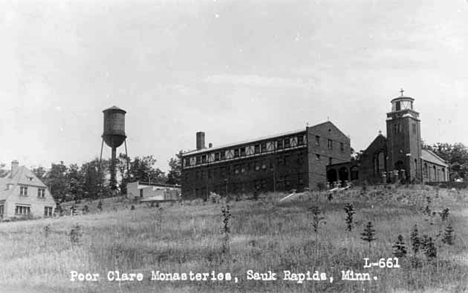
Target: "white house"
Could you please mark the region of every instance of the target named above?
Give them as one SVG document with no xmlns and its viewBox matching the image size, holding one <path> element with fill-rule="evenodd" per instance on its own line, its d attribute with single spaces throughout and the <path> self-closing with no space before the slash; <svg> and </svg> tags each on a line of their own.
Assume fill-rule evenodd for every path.
<svg viewBox="0 0 468 293">
<path fill-rule="evenodd" d="M 4 177 L 0 179 L 0 219 L 7 219 L 15 217 L 22 217 L 26 216 L 39 217 L 48 217 L 52 216 L 56 205 L 56 203 L 46 185 L 36 177 L 34 173 L 24 166 L 20 166 L 16 160 L 11 163 L 11 171 Z"/>
</svg>

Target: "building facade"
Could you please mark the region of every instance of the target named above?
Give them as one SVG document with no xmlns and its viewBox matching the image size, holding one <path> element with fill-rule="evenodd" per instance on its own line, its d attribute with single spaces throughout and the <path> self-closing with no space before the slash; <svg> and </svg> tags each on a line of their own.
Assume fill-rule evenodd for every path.
<svg viewBox="0 0 468 293">
<path fill-rule="evenodd" d="M 429 150 L 422 149 L 421 131 L 419 114 L 414 108 L 414 98 L 403 96 L 403 89 L 400 96 L 391 100 L 392 110 L 387 114 L 386 125 L 387 136 L 386 137 L 380 133 L 369 146 L 361 155 L 359 160 L 352 160 L 348 163 L 340 164 L 333 164 L 327 167 L 327 179 L 329 183 L 342 182 L 347 180 L 356 181 L 366 181 L 370 183 L 395 182 L 398 181 L 423 183 L 424 182 L 443 182 L 449 180 L 449 174 L 448 165 L 445 161 Z"/>
<path fill-rule="evenodd" d="M 19 166 L 18 161 L 13 161 L 11 165 L 11 171 L 4 177 L 0 179 L 0 219 L 7 219 L 15 217 L 26 217 L 30 216 L 35 217 L 49 217 L 53 216 L 56 204 L 46 185 L 40 180 L 25 166 Z"/>
<path fill-rule="evenodd" d="M 174 185 L 154 183 L 146 183 L 137 181 L 133 182 L 127 183 L 127 198 L 133 200 L 140 199 L 138 200 L 151 199 L 157 201 L 175 201 L 180 199 L 181 190 L 179 185 Z"/>
<path fill-rule="evenodd" d="M 254 139 L 239 143 L 215 147 L 205 148 L 205 133 L 199 131 L 196 135 L 196 150 L 184 153 L 182 157 L 182 197 L 187 198 L 206 197 L 211 192 L 222 194 L 232 194 L 274 191 L 304 190 L 304 188 L 317 189 L 321 183 L 325 187 L 326 179 L 326 166 L 330 164 L 350 162 L 350 139 L 344 134 L 331 122 L 325 122 L 304 129 L 266 137 Z"/>
</svg>

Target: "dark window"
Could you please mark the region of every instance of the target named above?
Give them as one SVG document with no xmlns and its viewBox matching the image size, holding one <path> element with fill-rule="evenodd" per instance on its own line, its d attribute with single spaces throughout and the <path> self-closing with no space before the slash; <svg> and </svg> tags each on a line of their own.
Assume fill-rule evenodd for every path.
<svg viewBox="0 0 468 293">
<path fill-rule="evenodd" d="M 333 144 L 332 140 L 328 139 L 328 149 L 331 149 L 329 150 L 333 149 Z"/>
<path fill-rule="evenodd" d="M 225 151 L 221 151 L 220 156 L 222 161 L 223 160 L 227 157 L 226 156 Z"/>
<path fill-rule="evenodd" d="M 261 152 L 266 152 L 267 150 L 267 148 L 266 143 L 262 143 L 261 146 Z"/>
<path fill-rule="evenodd" d="M 277 165 L 279 166 L 283 164 L 283 161 L 284 157 L 282 156 L 277 156 Z"/>
<path fill-rule="evenodd" d="M 282 140 L 278 140 L 277 143 L 277 149 L 283 149 L 283 141 Z"/>
<path fill-rule="evenodd" d="M 285 148 L 289 148 L 290 146 L 290 140 L 291 139 L 288 138 L 284 139 L 284 146 Z"/>
<path fill-rule="evenodd" d="M 240 148 L 240 154 L 241 156 L 245 156 L 246 154 L 246 149 L 247 148 L 244 147 Z"/>
<path fill-rule="evenodd" d="M 40 198 L 44 198 L 45 196 L 45 189 L 39 188 L 38 191 L 38 197 Z"/>
<path fill-rule="evenodd" d="M 30 213 L 30 207 L 28 206 L 16 206 L 15 210 L 15 214 L 18 215 L 29 215 Z"/>
<path fill-rule="evenodd" d="M 215 159 L 213 160 L 218 161 L 220 160 L 220 153 L 215 153 Z"/>
<path fill-rule="evenodd" d="M 289 175 L 285 175 L 284 177 L 285 187 L 288 188 L 290 187 L 290 177 Z"/>
<path fill-rule="evenodd" d="M 320 136 L 316 135 L 315 137 L 316 145 L 320 145 Z"/>
<path fill-rule="evenodd" d="M 47 217 L 51 217 L 53 214 L 53 208 L 51 207 L 44 207 L 44 216 Z"/>
<path fill-rule="evenodd" d="M 260 153 L 260 144 L 259 146 L 258 144 L 254 146 L 254 153 L 256 154 Z"/>
<path fill-rule="evenodd" d="M 21 186 L 20 189 L 20 195 L 23 196 L 27 196 L 27 187 L 25 187 Z"/>
<path fill-rule="evenodd" d="M 201 158 L 202 157 L 198 156 L 196 158 L 196 164 L 201 164 Z"/>
<path fill-rule="evenodd" d="M 332 165 L 332 157 L 329 157 L 329 165 Z"/>
<path fill-rule="evenodd" d="M 234 157 L 239 157 L 239 149 L 234 149 Z"/>
<path fill-rule="evenodd" d="M 202 163 L 206 163 L 207 161 L 207 157 L 208 156 L 204 155 L 202 157 Z"/>
<path fill-rule="evenodd" d="M 255 169 L 256 171 L 260 170 L 260 163 L 259 162 L 255 162 Z"/>
<path fill-rule="evenodd" d="M 190 166 L 190 158 L 185 158 L 185 166 Z"/>
<path fill-rule="evenodd" d="M 4 205 L 0 205 L 0 218 L 3 218 L 4 212 Z"/>
<path fill-rule="evenodd" d="M 298 137 L 297 135 L 297 139 L 298 143 L 296 144 L 300 145 L 304 145 L 304 139 L 303 135 L 299 135 Z"/>
<path fill-rule="evenodd" d="M 399 101 L 397 102 L 396 103 L 396 111 L 402 110 L 401 109 L 401 105 Z"/>
<path fill-rule="evenodd" d="M 344 149 L 344 143 L 340 142 L 340 149 L 343 153 Z"/>
<path fill-rule="evenodd" d="M 303 185 L 304 183 L 304 177 L 303 173 L 298 173 L 298 185 Z"/>
</svg>

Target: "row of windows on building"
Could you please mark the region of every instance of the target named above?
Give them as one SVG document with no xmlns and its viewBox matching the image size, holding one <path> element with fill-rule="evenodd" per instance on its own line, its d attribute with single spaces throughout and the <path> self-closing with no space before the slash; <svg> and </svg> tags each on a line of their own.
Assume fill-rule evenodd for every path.
<svg viewBox="0 0 468 293">
<path fill-rule="evenodd" d="M 286 138 L 277 140 L 276 145 L 276 150 L 280 150 L 291 147 L 291 138 Z M 268 152 L 267 143 L 263 142 L 264 143 L 256 144 L 254 146 L 254 154 L 259 154 Z M 232 149 L 234 158 L 243 157 L 247 155 L 246 151 L 247 147 L 243 147 L 237 148 Z M 214 160 L 215 162 L 226 159 L 226 151 L 214 152 Z M 208 159 L 208 155 L 201 155 L 196 157 L 196 164 L 202 164 L 207 163 Z M 301 146 L 305 144 L 304 137 L 303 135 L 298 135 L 296 139 L 297 139 L 297 146 Z M 327 145 L 328 149 L 333 150 L 333 140 L 327 139 Z M 315 135 L 316 145 L 320 146 L 321 142 L 321 136 Z M 190 158 L 185 158 L 185 165 L 188 166 L 190 165 Z M 344 149 L 344 143 L 340 141 L 340 149 L 343 153 Z"/>
<path fill-rule="evenodd" d="M 271 158 L 270 159 L 258 160 L 256 161 L 237 164 L 230 166 L 226 166 L 204 170 L 199 170 L 195 171 L 195 179 L 203 179 L 206 174 L 209 179 L 214 177 L 215 178 L 230 176 L 252 171 L 263 171 L 270 170 L 275 168 L 275 160 Z M 281 156 L 276 156 L 276 167 L 287 166 L 294 166 L 294 163 L 291 162 L 291 155 L 285 155 Z M 300 166 L 303 165 L 306 157 L 305 152 L 299 152 L 296 156 L 296 166 Z M 189 173 L 185 173 L 185 178 L 187 181 L 190 177 Z"/>
<path fill-rule="evenodd" d="M 327 147 L 329 150 L 333 150 L 333 140 L 329 139 L 327 141 Z M 315 137 L 315 144 L 318 146 L 322 145 L 321 144 L 321 137 L 317 135 Z M 342 142 L 340 142 L 340 151 L 344 152 L 344 143 Z"/>
<path fill-rule="evenodd" d="M 20 196 L 28 196 L 28 187 L 24 186 L 20 186 Z M 45 198 L 45 189 L 41 188 L 39 188 L 38 191 L 37 196 L 40 198 Z"/>
<path fill-rule="evenodd" d="M 31 208 L 30 206 L 16 205 L 15 210 L 15 215 L 31 215 Z M 53 207 L 44 207 L 44 215 L 45 217 L 49 217 L 53 216 Z M 4 213 L 4 206 L 2 205 L 0 205 L 0 217 L 3 217 Z"/>
<path fill-rule="evenodd" d="M 267 142 L 262 143 L 254 145 L 254 154 L 268 153 Z M 278 140 L 276 144 L 276 150 L 280 150 L 291 146 L 290 142 L 290 138 Z M 232 150 L 234 158 L 245 157 L 247 153 L 245 145 L 244 147 L 236 148 Z M 226 151 L 214 152 L 214 162 L 222 161 L 226 159 Z M 209 155 L 205 154 L 196 157 L 195 162 L 196 165 L 204 164 L 208 162 Z M 304 135 L 297 135 L 297 145 L 300 146 L 304 145 Z M 329 139 L 327 141 L 327 146 L 329 150 L 333 150 L 333 140 Z M 321 136 L 315 135 L 316 145 L 320 146 Z M 191 158 L 185 158 L 185 166 L 191 166 Z M 344 153 L 344 143 L 340 141 L 340 151 Z M 320 156 L 318 153 L 316 159 L 320 160 Z"/>
<path fill-rule="evenodd" d="M 214 153 L 214 162 L 225 160 L 227 152 L 232 152 L 233 158 L 243 157 L 247 156 L 247 149 L 250 147 L 245 146 L 241 147 L 237 147 L 229 150 L 224 150 Z M 301 146 L 305 145 L 304 135 L 296 135 L 295 140 L 289 137 L 282 139 L 278 139 L 276 142 L 276 150 L 280 150 L 292 147 L 291 141 L 293 141 L 297 146 Z M 253 154 L 257 154 L 266 153 L 270 150 L 268 148 L 267 142 L 264 142 L 253 145 Z M 196 156 L 195 163 L 196 165 L 203 164 L 208 162 L 208 154 Z M 185 166 L 191 166 L 190 162 L 191 158 L 185 158 Z"/>
<path fill-rule="evenodd" d="M 302 188 L 305 182 L 305 173 L 297 173 L 296 177 L 289 174 L 277 176 L 275 182 L 269 182 L 268 178 L 263 178 L 250 181 L 234 182 L 227 182 L 224 184 L 220 184 L 213 186 L 209 190 L 219 194 L 234 193 L 242 193 L 252 189 L 261 191 L 265 191 L 269 184 L 275 184 L 274 188 L 277 190 L 288 190 L 292 188 L 297 187 Z M 207 192 L 207 188 L 206 186 L 199 188 L 194 189 L 196 197 L 205 196 Z"/>
</svg>

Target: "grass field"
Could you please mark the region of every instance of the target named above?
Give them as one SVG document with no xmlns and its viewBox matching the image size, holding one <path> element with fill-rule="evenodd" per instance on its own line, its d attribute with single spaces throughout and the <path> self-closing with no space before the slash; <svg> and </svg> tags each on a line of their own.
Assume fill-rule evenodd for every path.
<svg viewBox="0 0 468 293">
<path fill-rule="evenodd" d="M 364 191 L 359 187 L 336 195 L 330 202 L 325 194 L 314 193 L 279 202 L 285 194 L 265 194 L 258 201 L 248 200 L 215 203 L 198 200 L 152 207 L 137 205 L 133 211 L 127 202 L 104 201 L 103 212 L 80 216 L 5 223 L 0 223 L 0 292 L 409 292 L 468 292 L 468 191 L 455 192 L 425 186 L 371 187 Z M 398 259 L 399 268 L 364 267 L 366 257 L 370 263 L 394 257 L 392 247 L 397 241 L 398 235 L 402 235 L 408 254 Z M 429 259 L 422 251 L 414 253 L 409 237 L 416 224 L 420 235 L 432 237 L 437 256 Z M 156 271 L 173 275 L 185 273 L 208 273 L 207 281 L 185 280 L 172 281 L 150 280 Z M 310 273 L 312 278 L 315 271 L 326 274 L 326 280 L 318 281 L 284 280 L 286 271 L 293 273 Z M 108 271 L 113 272 L 143 274 L 143 281 L 108 281 Z M 351 202 L 355 209 L 353 231 L 346 231 L 344 206 Z M 276 281 L 248 280 L 249 271 L 262 273 L 270 271 L 276 273 Z M 342 271 L 369 274 L 371 281 L 342 280 Z M 98 281 L 70 281 L 72 272 L 99 274 Z M 360 238 L 368 221 L 372 222 L 376 240 L 369 244 Z M 454 228 L 453 246 L 443 242 L 445 231 L 449 223 Z M 322 216 L 314 233 L 312 206 L 318 206 Z M 449 217 L 443 221 L 439 212 L 449 207 Z M 231 281 L 212 280 L 212 271 L 216 279 L 231 277 Z M 88 203 L 92 212 L 97 203 Z M 430 217 L 427 213 L 427 206 L 431 210 Z M 396 263 L 393 258 L 389 265 Z"/>
</svg>

